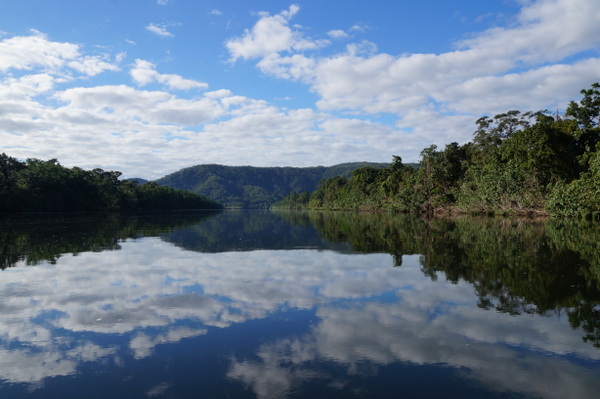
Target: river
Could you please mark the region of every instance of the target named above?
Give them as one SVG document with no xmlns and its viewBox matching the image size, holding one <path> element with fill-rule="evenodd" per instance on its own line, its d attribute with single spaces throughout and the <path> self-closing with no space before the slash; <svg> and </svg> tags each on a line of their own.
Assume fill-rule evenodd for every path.
<svg viewBox="0 0 600 399">
<path fill-rule="evenodd" d="M 0 218 L 0 398 L 420 398 L 591 398 L 600 393 L 600 224 L 580 221 L 484 218 L 426 219 L 406 215 L 300 212 L 227 211 L 122 215 L 26 215 Z"/>
</svg>

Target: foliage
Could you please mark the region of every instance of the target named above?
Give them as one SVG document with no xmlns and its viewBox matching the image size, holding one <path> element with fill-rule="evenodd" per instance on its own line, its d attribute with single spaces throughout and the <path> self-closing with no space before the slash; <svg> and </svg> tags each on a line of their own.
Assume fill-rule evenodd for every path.
<svg viewBox="0 0 600 399">
<path fill-rule="evenodd" d="M 478 119 L 473 141 L 462 145 L 451 143 L 441 151 L 434 145 L 423 149 L 418 168 L 407 168 L 402 165 L 400 157 L 394 156 L 392 164 L 383 169 L 359 168 L 348 178 L 334 178 L 323 181 L 306 202 L 305 196 L 301 202 L 296 195 L 277 204 L 282 207 L 321 209 L 419 211 L 424 213 L 443 212 L 548 214 L 572 216 L 583 215 L 600 218 L 600 107 L 600 84 L 594 83 L 591 89 L 581 91 L 583 98 L 580 102 L 571 102 L 564 118 L 549 115 L 547 111 L 527 112 L 512 110 L 492 117 L 486 116 Z"/>
<path fill-rule="evenodd" d="M 590 89 L 585 89 L 581 90 L 581 94 L 584 94 L 582 100 L 578 103 L 571 101 L 567 109 L 567 114 L 575 119 L 582 128 L 587 129 L 597 127 L 600 123 L 600 83 L 593 83 Z"/>
<path fill-rule="evenodd" d="M 548 198 L 547 207 L 550 212 L 555 215 L 572 216 L 581 215 L 598 217 L 600 210 L 600 143 L 596 151 L 589 156 L 589 170 L 583 172 L 578 179 L 568 182 L 560 182 L 554 186 Z"/>
<path fill-rule="evenodd" d="M 88 171 L 76 167 L 72 168 L 63 167 L 55 158 L 47 161 L 32 159 L 22 162 L 5 154 L 0 154 L 0 212 L 22 212 L 33 211 L 40 212 L 97 211 L 141 210 L 206 209 L 217 209 L 221 206 L 205 198 L 186 191 L 176 190 L 153 183 L 139 184 L 135 181 L 125 181 L 119 180 L 121 173 L 117 171 L 105 171 L 99 168 Z"/>
</svg>

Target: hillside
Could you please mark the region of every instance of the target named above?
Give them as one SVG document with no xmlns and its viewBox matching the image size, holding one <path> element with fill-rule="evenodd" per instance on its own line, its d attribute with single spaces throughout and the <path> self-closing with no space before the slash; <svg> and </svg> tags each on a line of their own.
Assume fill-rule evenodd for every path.
<svg viewBox="0 0 600 399">
<path fill-rule="evenodd" d="M 156 180 L 157 184 L 188 191 L 201 195 L 218 202 L 229 208 L 266 208 L 293 192 L 299 193 L 307 191 L 314 192 L 321 180 L 339 176 L 349 177 L 354 169 L 366 166 L 377 168 L 386 168 L 389 164 L 384 163 L 355 162 L 340 164 L 328 167 L 322 166 L 300 168 L 296 167 L 270 167 L 228 166 L 212 164 L 204 164 L 185 168 Z"/>
</svg>

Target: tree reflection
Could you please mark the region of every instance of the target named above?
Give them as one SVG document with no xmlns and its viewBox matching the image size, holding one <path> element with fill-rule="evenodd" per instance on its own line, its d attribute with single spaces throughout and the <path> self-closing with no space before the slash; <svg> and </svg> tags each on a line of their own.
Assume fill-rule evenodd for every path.
<svg viewBox="0 0 600 399">
<path fill-rule="evenodd" d="M 0 269 L 11 267 L 22 261 L 27 265 L 34 265 L 44 262 L 55 263 L 62 254 L 70 253 L 75 254 L 92 251 L 116 250 L 120 249 L 120 242 L 128 238 L 136 238 L 144 236 L 157 236 L 185 226 L 199 224 L 213 216 L 218 212 L 189 212 L 183 213 L 172 212 L 168 213 L 136 214 L 99 214 L 81 215 L 31 214 L 18 217 L 4 217 L 0 219 Z"/>
<path fill-rule="evenodd" d="M 349 241 L 357 252 L 386 252 L 393 255 L 397 265 L 402 254 L 421 254 L 421 267 L 424 274 L 434 280 L 442 273 L 448 281 L 455 283 L 461 280 L 471 283 L 479 299 L 479 307 L 515 315 L 524 314 L 567 314 L 572 327 L 581 329 L 586 333 L 585 340 L 600 348 L 600 227 L 597 223 L 572 220 L 551 220 L 476 218 L 471 217 L 424 219 L 403 215 L 340 213 L 315 213 L 310 216 L 311 222 L 331 241 Z"/>
<path fill-rule="evenodd" d="M 213 218 L 186 228 L 178 229 L 167 235 L 163 236 L 164 240 L 187 250 L 208 253 L 213 253 L 233 251 L 276 250 L 306 248 L 327 249 L 342 253 L 349 253 L 353 252 L 346 240 L 339 240 L 335 241 L 324 239 L 312 223 L 307 213 L 297 212 L 241 211 L 227 211 L 219 214 Z"/>
<path fill-rule="evenodd" d="M 421 254 L 420 270 L 432 280 L 444 277 L 453 284 L 464 280 L 474 287 L 480 308 L 512 314 L 567 315 L 571 326 L 585 332 L 584 339 L 600 349 L 600 227 L 597 223 L 572 220 L 548 220 L 481 218 L 468 217 L 424 219 L 408 215 L 393 215 L 380 213 L 306 212 L 241 212 L 199 213 L 176 213 L 129 216 L 115 215 L 72 217 L 25 217 L 14 220 L 0 219 L 0 269 L 10 267 L 20 262 L 31 266 L 43 261 L 54 263 L 63 254 L 90 251 L 117 250 L 124 239 L 146 236 L 159 236 L 166 241 L 188 250 L 205 252 L 246 251 L 258 249 L 292 249 L 303 248 L 326 249 L 344 253 L 390 253 L 396 266 L 401 266 L 403 255 Z"/>
</svg>

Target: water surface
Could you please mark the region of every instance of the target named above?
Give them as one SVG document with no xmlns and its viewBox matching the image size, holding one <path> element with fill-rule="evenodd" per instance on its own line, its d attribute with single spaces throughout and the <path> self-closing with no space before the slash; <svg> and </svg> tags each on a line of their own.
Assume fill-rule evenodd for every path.
<svg viewBox="0 0 600 399">
<path fill-rule="evenodd" d="M 600 391 L 600 228 L 591 222 L 487 219 L 424 220 L 405 216 L 334 213 L 219 212 L 155 214 L 131 216 L 34 216 L 0 219 L 0 397 L 15 398 L 226 398 L 344 398 L 449 397 L 474 398 L 592 398 Z"/>
</svg>

